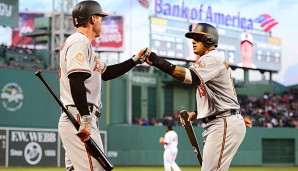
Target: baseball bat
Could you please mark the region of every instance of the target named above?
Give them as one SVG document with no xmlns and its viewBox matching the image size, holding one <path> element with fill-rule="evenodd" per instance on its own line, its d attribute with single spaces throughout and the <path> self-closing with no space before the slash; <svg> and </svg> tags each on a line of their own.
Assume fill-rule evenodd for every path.
<svg viewBox="0 0 298 171">
<path fill-rule="evenodd" d="M 198 160 L 201 166 L 202 166 L 202 159 L 199 147 L 195 133 L 192 125 L 188 120 L 188 116 L 189 116 L 187 112 L 188 111 L 183 110 L 181 111 L 180 112 L 180 117 L 182 118 L 181 123 L 183 127 L 184 127 L 186 131 L 191 144 Z"/>
<path fill-rule="evenodd" d="M 105 155 L 92 138 L 93 137 L 89 137 L 88 141 L 85 143 L 87 147 L 87 149 L 91 155 L 92 156 L 99 162 L 106 171 L 111 171 L 114 167 L 110 161 L 109 161 Z M 66 114 L 76 129 L 77 130 L 79 130 L 80 125 L 70 112 L 63 104 L 62 102 L 57 96 L 49 85 L 44 78 L 40 70 L 38 70 L 35 74 L 44 84 L 50 92 L 59 105 Z"/>
</svg>

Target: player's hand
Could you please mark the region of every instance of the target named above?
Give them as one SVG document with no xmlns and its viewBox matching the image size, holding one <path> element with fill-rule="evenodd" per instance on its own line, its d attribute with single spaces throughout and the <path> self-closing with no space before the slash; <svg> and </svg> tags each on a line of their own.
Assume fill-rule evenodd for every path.
<svg viewBox="0 0 298 171">
<path fill-rule="evenodd" d="M 252 124 L 251 120 L 248 118 L 244 118 L 244 122 L 247 128 L 251 128 L 251 124 Z"/>
<path fill-rule="evenodd" d="M 190 122 L 196 119 L 197 113 L 195 112 L 188 112 L 187 111 L 188 115 L 187 121 Z M 183 127 L 185 127 L 185 123 L 186 124 L 183 118 L 181 116 L 180 118 L 180 122 Z"/>
<path fill-rule="evenodd" d="M 151 52 L 149 48 L 147 47 L 139 51 L 138 55 L 136 56 L 135 54 L 132 58 L 136 64 L 143 64 L 148 57 L 149 57 Z"/>
<path fill-rule="evenodd" d="M 160 60 L 160 58 L 155 54 L 157 53 L 151 52 L 147 59 L 146 58 L 146 62 L 148 65 L 155 66 Z"/>
<path fill-rule="evenodd" d="M 188 112 L 189 115 L 188 120 L 189 121 L 194 121 L 197 117 L 197 113 L 193 111 L 194 112 Z"/>
<path fill-rule="evenodd" d="M 164 140 L 164 138 L 162 137 L 159 138 L 159 143 L 163 144 Z"/>
<path fill-rule="evenodd" d="M 80 138 L 83 143 L 87 142 L 91 134 L 90 131 L 91 133 L 91 128 L 92 116 L 90 115 L 86 115 L 82 116 L 79 122 L 80 123 L 80 127 L 77 134 L 76 135 Z"/>
</svg>

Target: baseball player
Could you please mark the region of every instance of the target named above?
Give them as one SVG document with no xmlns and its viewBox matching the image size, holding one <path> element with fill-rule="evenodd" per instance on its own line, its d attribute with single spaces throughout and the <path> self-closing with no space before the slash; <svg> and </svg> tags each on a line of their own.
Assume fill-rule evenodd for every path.
<svg viewBox="0 0 298 171">
<path fill-rule="evenodd" d="M 164 149 L 165 149 L 163 156 L 164 161 L 164 165 L 165 171 L 171 171 L 171 169 L 172 167 L 174 171 L 181 171 L 181 170 L 175 161 L 178 153 L 178 147 L 177 149 L 178 143 L 178 136 L 176 132 L 172 129 L 172 125 L 169 124 L 167 127 L 167 131 L 164 137 L 160 137 L 160 138 L 159 142 L 164 145 Z"/>
<path fill-rule="evenodd" d="M 121 63 L 109 66 L 102 62 L 95 53 L 91 45 L 91 41 L 96 37 L 100 37 L 102 18 L 109 14 L 103 12 L 99 3 L 95 1 L 81 1 L 75 5 L 72 14 L 74 26 L 77 27 L 76 32 L 69 36 L 61 47 L 60 58 L 60 96 L 61 100 L 68 110 L 70 111 L 80 124 L 80 128 L 78 132 L 67 117 L 65 113 L 61 115 L 58 126 L 58 130 L 63 144 L 66 151 L 66 156 L 65 160 L 66 166 L 66 170 L 87 171 L 85 170 L 96 171 L 104 171 L 103 167 L 92 157 L 86 149 L 85 143 L 88 139 L 91 136 L 103 152 L 103 145 L 97 125 L 98 120 L 102 106 L 101 100 L 102 88 L 102 80 L 107 81 L 122 75 L 131 69 L 137 64 L 143 63 L 145 59 L 144 50 L 141 50 L 139 54 Z"/>
<path fill-rule="evenodd" d="M 201 119 L 205 124 L 204 128 L 205 130 L 202 135 L 204 140 L 202 171 L 227 171 L 233 158 L 237 151 L 245 136 L 246 128 L 243 118 L 240 113 L 240 107 L 237 99 L 230 68 L 224 57 L 216 50 L 219 36 L 216 28 L 208 23 L 198 23 L 193 30 L 185 34 L 186 37 L 192 39 L 193 52 L 197 55 L 199 55 L 199 59 L 192 65 L 188 68 L 186 68 L 174 65 L 162 58 L 160 58 L 152 51 L 146 61 L 149 65 L 153 65 L 183 83 L 195 85 L 197 88 L 196 95 L 197 107 L 197 111 L 189 112 L 188 120 Z"/>
</svg>

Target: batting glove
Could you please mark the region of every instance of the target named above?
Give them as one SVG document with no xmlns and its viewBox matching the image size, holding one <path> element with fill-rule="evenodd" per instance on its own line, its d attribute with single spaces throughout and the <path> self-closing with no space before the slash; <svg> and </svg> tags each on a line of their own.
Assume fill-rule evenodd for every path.
<svg viewBox="0 0 298 171">
<path fill-rule="evenodd" d="M 136 64 L 143 64 L 148 57 L 149 57 L 151 52 L 150 49 L 147 48 L 149 47 L 145 48 L 139 51 L 138 55 L 136 56 L 135 54 L 132 58 L 133 60 Z"/>
<path fill-rule="evenodd" d="M 88 141 L 91 134 L 90 131 L 91 133 L 91 128 L 92 116 L 90 115 L 85 115 L 81 117 L 80 123 L 80 127 L 77 134 L 76 135 L 80 138 L 83 143 L 87 142 Z"/>
</svg>

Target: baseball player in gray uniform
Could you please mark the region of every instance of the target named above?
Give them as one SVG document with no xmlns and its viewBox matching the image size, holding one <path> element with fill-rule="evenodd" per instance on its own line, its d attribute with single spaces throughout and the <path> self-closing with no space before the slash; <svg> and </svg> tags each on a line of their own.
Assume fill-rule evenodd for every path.
<svg viewBox="0 0 298 171">
<path fill-rule="evenodd" d="M 196 55 L 199 55 L 199 59 L 194 64 L 188 68 L 177 66 L 174 65 L 162 58 L 160 58 L 152 51 L 146 61 L 149 65 L 153 65 L 183 83 L 195 85 L 197 88 L 196 94 L 197 110 L 193 112 L 189 112 L 189 121 L 193 121 L 195 119 L 201 119 L 205 124 L 204 128 L 205 130 L 202 135 L 204 141 L 202 171 L 227 171 L 233 158 L 237 151 L 245 136 L 246 128 L 243 118 L 240 113 L 240 106 L 237 99 L 237 95 L 234 86 L 230 68 L 224 57 L 216 50 L 219 36 L 216 28 L 208 23 L 198 23 L 193 30 L 191 27 L 190 32 L 185 34 L 186 37 L 192 39 L 193 50 Z"/>
<path fill-rule="evenodd" d="M 60 96 L 61 100 L 66 107 L 73 115 L 81 125 L 78 132 L 63 112 L 58 123 L 58 130 L 63 144 L 66 151 L 66 156 L 65 160 L 66 166 L 66 170 L 87 171 L 104 171 L 103 167 L 91 156 L 86 149 L 84 142 L 91 136 L 103 152 L 103 145 L 97 125 L 100 112 L 99 112 L 102 107 L 101 99 L 102 89 L 102 80 L 107 81 L 122 75 L 131 69 L 137 64 L 142 64 L 145 60 L 146 54 L 146 50 L 141 50 L 138 55 L 118 64 L 108 66 L 98 58 L 91 45 L 91 41 L 96 37 L 100 37 L 102 18 L 109 14 L 103 12 L 99 3 L 95 1 L 80 1 L 73 9 L 72 14 L 74 26 L 77 27 L 76 32 L 69 36 L 61 47 L 60 58 Z"/>
</svg>

